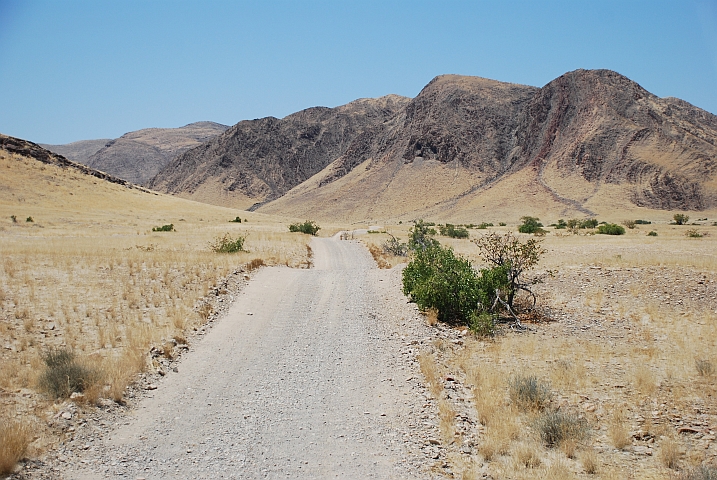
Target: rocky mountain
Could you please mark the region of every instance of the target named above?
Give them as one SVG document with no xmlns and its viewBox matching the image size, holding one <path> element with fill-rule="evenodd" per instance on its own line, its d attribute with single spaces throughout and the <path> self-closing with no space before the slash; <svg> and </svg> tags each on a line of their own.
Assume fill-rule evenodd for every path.
<svg viewBox="0 0 717 480">
<path fill-rule="evenodd" d="M 337 108 L 315 107 L 298 112 L 281 119 L 271 117 L 240 122 L 216 138 L 179 156 L 166 167 L 148 184 L 151 188 L 212 203 L 243 207 L 272 200 L 319 172 L 348 151 L 357 139 L 374 137 L 385 128 L 384 124 L 404 108 L 409 99 L 394 95 L 374 99 L 360 99 Z"/>
<path fill-rule="evenodd" d="M 100 139 L 76 142 L 64 145 L 44 145 L 48 149 L 95 169 L 103 171 L 136 184 L 144 184 L 153 177 L 176 156 L 209 140 L 224 132 L 229 127 L 213 122 L 198 122 L 177 128 L 152 128 L 129 132 L 116 139 L 105 141 L 99 146 Z"/>
<path fill-rule="evenodd" d="M 413 99 L 392 96 L 361 100 L 336 108 L 312 108 L 281 119 L 269 118 L 238 123 L 220 136 L 176 158 L 150 182 L 151 188 L 208 202 L 245 208 L 259 201 L 261 211 L 341 220 L 411 218 L 431 213 L 452 219 L 484 217 L 492 212 L 507 212 L 518 204 L 526 215 L 532 210 L 585 215 L 627 208 L 702 210 L 717 207 L 717 117 L 682 100 L 657 97 L 622 75 L 608 70 L 579 70 L 567 73 L 539 88 L 473 77 L 446 75 L 435 78 Z"/>
</svg>

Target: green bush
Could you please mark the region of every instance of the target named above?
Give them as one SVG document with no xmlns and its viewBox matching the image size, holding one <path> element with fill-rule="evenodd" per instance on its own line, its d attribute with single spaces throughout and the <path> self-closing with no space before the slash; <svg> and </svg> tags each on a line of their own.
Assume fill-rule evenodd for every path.
<svg viewBox="0 0 717 480">
<path fill-rule="evenodd" d="M 98 375 L 94 370 L 87 367 L 78 362 L 72 352 L 64 349 L 54 349 L 45 353 L 42 358 L 45 364 L 45 368 L 39 378 L 39 385 L 40 389 L 55 398 L 66 398 L 75 392 L 82 392 L 91 385 L 97 381 Z"/>
<path fill-rule="evenodd" d="M 580 441 L 586 437 L 588 432 L 588 424 L 584 419 L 573 413 L 553 410 L 547 410 L 538 416 L 535 422 L 534 427 L 547 447 L 552 447 L 557 446 L 568 440 Z"/>
<path fill-rule="evenodd" d="M 489 227 L 491 227 L 495 225 L 492 223 L 488 223 L 484 222 L 477 226 L 478 229 L 486 229 Z"/>
<path fill-rule="evenodd" d="M 579 228 L 582 229 L 596 228 L 599 224 L 598 220 L 594 218 L 589 218 L 591 219 L 586 219 L 581 221 L 579 224 Z"/>
<path fill-rule="evenodd" d="M 168 232 L 175 231 L 174 228 L 173 224 L 167 224 L 169 225 L 164 225 L 160 227 L 153 227 L 152 230 L 154 232 Z"/>
<path fill-rule="evenodd" d="M 597 232 L 598 234 L 617 235 L 621 235 L 625 234 L 625 228 L 619 225 L 615 224 L 606 224 L 602 225 L 599 225 Z"/>
<path fill-rule="evenodd" d="M 545 232 L 540 228 L 544 225 L 539 222 L 539 218 L 535 217 L 528 216 L 524 216 L 520 218 L 523 223 L 519 226 L 518 230 L 520 233 L 533 234 L 540 231 Z"/>
<path fill-rule="evenodd" d="M 646 235 L 649 236 L 658 236 L 657 232 L 655 231 L 651 231 Z"/>
<path fill-rule="evenodd" d="M 244 251 L 245 236 L 238 236 L 235 238 L 231 237 L 229 233 L 227 233 L 222 236 L 217 238 L 209 244 L 209 248 L 216 253 L 234 253 Z"/>
<path fill-rule="evenodd" d="M 690 229 L 685 232 L 685 234 L 686 236 L 692 238 L 702 238 L 704 235 L 697 230 L 695 229 Z"/>
<path fill-rule="evenodd" d="M 230 222 L 237 223 L 242 223 L 242 219 L 238 216 L 233 220 L 230 220 Z"/>
<path fill-rule="evenodd" d="M 643 220 L 638 219 L 633 222 L 637 225 L 648 225 L 652 223 L 651 221 Z"/>
<path fill-rule="evenodd" d="M 432 237 L 437 234 L 435 229 L 431 228 L 434 224 L 425 222 L 422 220 L 417 220 L 409 232 L 409 238 L 408 245 L 411 250 L 416 251 L 439 245 L 438 241 Z"/>
<path fill-rule="evenodd" d="M 26 219 L 26 222 L 34 222 L 34 219 L 30 216 L 29 215 Z"/>
<path fill-rule="evenodd" d="M 679 214 L 674 214 L 673 218 L 674 220 L 674 224 L 679 225 L 684 225 L 688 222 L 690 217 L 687 215 L 677 213 Z"/>
<path fill-rule="evenodd" d="M 320 228 L 314 221 L 306 220 L 305 222 L 292 224 L 288 227 L 290 232 L 299 232 L 315 236 L 320 229 Z"/>
<path fill-rule="evenodd" d="M 564 219 L 559 219 L 557 223 L 553 225 L 555 229 L 566 229 L 568 226 Z"/>
<path fill-rule="evenodd" d="M 496 315 L 493 314 L 485 310 L 478 312 L 474 311 L 470 313 L 468 320 L 468 326 L 471 331 L 478 336 L 484 337 L 493 335 L 495 331 Z"/>
<path fill-rule="evenodd" d="M 548 384 L 544 384 L 536 376 L 515 376 L 509 382 L 509 395 L 512 402 L 520 408 L 526 410 L 541 410 L 546 407 L 552 398 L 552 393 Z"/>
<path fill-rule="evenodd" d="M 446 236 L 453 238 L 465 239 L 469 237 L 469 233 L 467 229 L 463 227 L 458 226 L 458 227 L 452 224 L 445 224 L 447 225 L 439 227 L 441 235 Z"/>
</svg>

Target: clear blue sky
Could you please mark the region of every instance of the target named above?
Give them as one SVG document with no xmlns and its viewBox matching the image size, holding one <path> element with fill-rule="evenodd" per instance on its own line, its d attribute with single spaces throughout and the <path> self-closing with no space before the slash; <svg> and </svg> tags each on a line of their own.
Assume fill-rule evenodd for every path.
<svg viewBox="0 0 717 480">
<path fill-rule="evenodd" d="M 480 76 L 504 81 L 540 86 L 568 71 L 580 68 L 609 68 L 627 76 L 659 96 L 676 96 L 717 114 L 717 0 L 633 1 L 424 1 L 269 1 L 49 0 L 0 0 L 0 132 L 41 143 L 66 143 L 82 139 L 111 138 L 145 127 L 178 127 L 195 121 L 210 120 L 230 125 L 244 119 L 284 115 L 315 105 L 334 106 L 359 98 L 395 93 L 413 97 L 436 75 L 450 73 Z"/>
</svg>

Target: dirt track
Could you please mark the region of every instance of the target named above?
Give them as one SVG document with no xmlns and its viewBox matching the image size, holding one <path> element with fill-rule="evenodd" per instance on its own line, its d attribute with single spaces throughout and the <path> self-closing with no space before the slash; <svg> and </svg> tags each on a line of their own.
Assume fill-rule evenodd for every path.
<svg viewBox="0 0 717 480">
<path fill-rule="evenodd" d="M 426 463 L 421 444 L 430 428 L 415 419 L 425 400 L 415 361 L 405 354 L 405 312 L 411 312 L 397 289 L 387 287 L 396 272 L 379 271 L 361 244 L 333 239 L 314 239 L 315 268 L 306 270 L 272 267 L 259 271 L 221 321 L 182 359 L 178 373 L 170 373 L 122 426 L 88 448 L 80 462 L 71 462 L 86 469 L 62 472 L 65 478 L 123 477 L 136 478 L 421 478 Z M 416 440 L 416 431 L 423 429 L 422 439 Z"/>
</svg>

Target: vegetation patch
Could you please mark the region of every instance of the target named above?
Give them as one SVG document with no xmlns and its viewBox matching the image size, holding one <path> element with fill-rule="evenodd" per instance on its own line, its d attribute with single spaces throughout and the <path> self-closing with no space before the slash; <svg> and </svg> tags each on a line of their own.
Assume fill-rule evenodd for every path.
<svg viewBox="0 0 717 480">
<path fill-rule="evenodd" d="M 59 348 L 47 351 L 42 358 L 45 364 L 45 368 L 38 381 L 40 389 L 49 395 L 54 398 L 68 398 L 73 392 L 82 393 L 98 380 L 98 373 L 77 360 L 74 354 L 66 349 Z"/>
<path fill-rule="evenodd" d="M 535 421 L 534 428 L 539 434 L 541 439 L 547 447 L 554 447 L 570 441 L 580 441 L 587 437 L 589 428 L 586 420 L 571 412 L 566 412 L 559 410 L 546 410 L 537 417 Z"/>
<path fill-rule="evenodd" d="M 12 473 L 14 468 L 17 463 L 24 455 L 28 446 L 32 439 L 30 428 L 26 422 L 3 416 L 0 416 L 0 475 Z"/>
<path fill-rule="evenodd" d="M 302 223 L 294 223 L 289 226 L 289 232 L 298 232 L 308 234 L 314 236 L 316 236 L 321 227 L 313 221 L 307 220 Z"/>
<path fill-rule="evenodd" d="M 512 403 L 524 410 L 542 410 L 548 405 L 552 398 L 552 393 L 549 384 L 541 382 L 537 377 L 532 375 L 526 376 L 519 375 L 512 378 L 509 382 L 509 394 Z"/>
<path fill-rule="evenodd" d="M 465 239 L 469 238 L 469 234 L 468 230 L 464 227 L 460 226 L 456 226 L 452 224 L 447 224 L 444 226 L 439 227 L 441 235 L 446 236 L 453 238 Z"/>
<path fill-rule="evenodd" d="M 617 235 L 621 235 L 625 234 L 625 228 L 619 225 L 615 224 L 606 223 L 598 226 L 597 231 L 598 234 Z"/>
<path fill-rule="evenodd" d="M 242 220 L 238 215 L 235 219 L 231 220 L 230 221 L 230 222 L 235 223 L 242 223 Z"/>
<path fill-rule="evenodd" d="M 154 232 L 170 232 L 175 231 L 174 229 L 174 225 L 172 224 L 168 224 L 158 227 L 153 227 L 152 230 Z"/>
<path fill-rule="evenodd" d="M 690 217 L 687 215 L 678 213 L 673 215 L 673 220 L 674 220 L 673 224 L 678 225 L 686 225 L 688 222 Z"/>
<path fill-rule="evenodd" d="M 243 252 L 244 251 L 245 236 L 232 237 L 229 233 L 226 233 L 222 236 L 218 237 L 208 245 L 211 251 L 218 253 L 230 253 Z"/>
<path fill-rule="evenodd" d="M 539 218 L 535 217 L 528 216 L 524 216 L 520 218 L 523 223 L 519 226 L 518 230 L 520 233 L 533 234 L 545 234 L 546 232 L 543 228 L 543 224 L 539 222 Z"/>
</svg>

